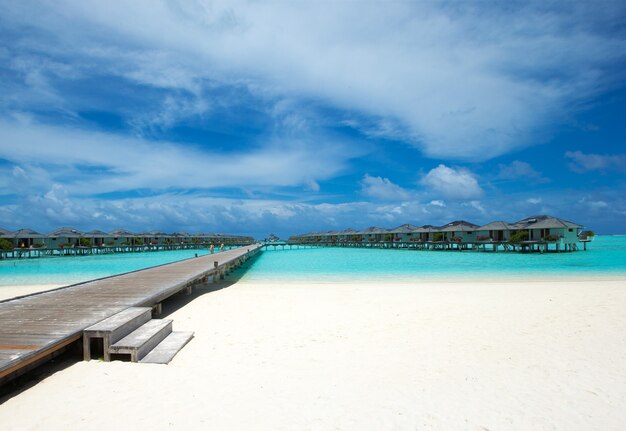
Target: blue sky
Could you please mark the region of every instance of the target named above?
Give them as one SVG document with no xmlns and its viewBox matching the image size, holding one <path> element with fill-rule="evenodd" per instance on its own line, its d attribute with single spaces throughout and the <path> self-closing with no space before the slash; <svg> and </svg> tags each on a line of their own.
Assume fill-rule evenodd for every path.
<svg viewBox="0 0 626 431">
<path fill-rule="evenodd" d="M 581 223 L 601 233 L 626 233 L 626 9 L 622 2 L 375 2 L 63 1 L 0 1 L 0 228 L 32 227 L 43 232 L 67 225 L 82 229 L 115 229 L 242 233 L 262 238 L 271 232 L 284 236 L 307 231 L 412 224 L 441 224 L 459 218 L 481 223 L 547 213 Z"/>
</svg>

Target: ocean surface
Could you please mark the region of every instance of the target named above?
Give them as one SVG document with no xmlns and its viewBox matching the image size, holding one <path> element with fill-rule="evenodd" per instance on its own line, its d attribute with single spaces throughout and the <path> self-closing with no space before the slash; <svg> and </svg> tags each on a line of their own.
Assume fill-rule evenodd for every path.
<svg viewBox="0 0 626 431">
<path fill-rule="evenodd" d="M 421 279 L 454 280 L 491 279 L 498 280 L 502 278 L 518 279 L 531 276 L 550 279 L 569 275 L 579 277 L 584 276 L 597 277 L 626 276 L 626 236 L 597 236 L 587 247 L 587 251 L 542 254 L 538 253 L 477 252 L 473 251 L 435 251 L 321 248 L 285 250 L 270 250 L 262 252 L 250 270 L 243 274 L 242 279 L 264 281 L 283 279 L 319 281 L 349 279 L 379 279 L 400 280 Z"/>
<path fill-rule="evenodd" d="M 320 248 L 266 250 L 255 259 L 249 269 L 241 274 L 242 279 L 257 281 L 286 280 L 305 280 L 328 281 L 347 279 L 378 279 L 401 280 L 408 279 L 473 280 L 534 277 L 547 278 L 558 278 L 566 275 L 597 277 L 626 276 L 626 236 L 598 236 L 588 246 L 588 250 L 570 253 L 526 254 L 498 252 L 448 251 L 384 250 L 368 249 Z M 190 258 L 194 256 L 207 254 L 209 250 L 185 250 L 181 251 L 116 254 L 95 256 L 57 257 L 0 261 L 0 286 L 42 284 L 70 284 Z"/>
</svg>

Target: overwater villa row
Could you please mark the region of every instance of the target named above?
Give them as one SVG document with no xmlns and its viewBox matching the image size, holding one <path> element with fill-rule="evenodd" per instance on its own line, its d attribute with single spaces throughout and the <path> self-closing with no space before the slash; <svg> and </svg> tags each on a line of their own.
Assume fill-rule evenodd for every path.
<svg viewBox="0 0 626 431">
<path fill-rule="evenodd" d="M 251 237 L 234 235 L 201 233 L 193 234 L 182 232 L 178 232 L 170 234 L 161 232 L 134 233 L 120 228 L 107 233 L 96 229 L 86 233 L 70 227 L 63 227 L 44 235 L 31 229 L 23 229 L 13 232 L 0 228 L 0 258 L 10 258 L 50 256 L 55 255 L 79 255 L 109 253 L 191 249 L 197 249 L 215 247 L 228 247 L 251 244 L 255 240 Z"/>
<path fill-rule="evenodd" d="M 447 250 L 532 251 L 546 252 L 551 251 L 576 251 L 580 242 L 586 250 L 586 243 L 594 237 L 591 231 L 582 232 L 583 226 L 566 220 L 546 215 L 540 215 L 526 218 L 513 223 L 502 221 L 495 221 L 481 226 L 462 220 L 454 221 L 442 226 L 425 225 L 420 227 L 409 224 L 405 224 L 391 229 L 372 227 L 362 230 L 347 229 L 342 231 L 316 232 L 293 236 L 289 240 L 289 244 L 318 245 L 352 247 L 405 248 L 428 250 Z"/>
</svg>

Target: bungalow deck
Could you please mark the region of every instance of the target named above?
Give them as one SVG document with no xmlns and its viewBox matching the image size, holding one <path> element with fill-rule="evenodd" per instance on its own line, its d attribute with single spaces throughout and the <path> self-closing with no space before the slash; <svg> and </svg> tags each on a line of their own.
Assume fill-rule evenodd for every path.
<svg viewBox="0 0 626 431">
<path fill-rule="evenodd" d="M 280 244 L 265 244 L 266 247 L 287 247 L 291 248 L 296 247 L 334 247 L 357 248 L 397 249 L 418 250 L 443 251 L 465 251 L 463 250 L 486 252 L 496 252 L 500 251 L 509 252 L 536 252 L 540 253 L 565 252 L 571 252 L 580 250 L 576 244 L 561 244 L 557 241 L 524 241 L 514 244 L 507 241 L 479 241 L 465 242 L 443 241 L 420 241 L 410 242 L 388 241 L 357 242 L 347 241 L 321 241 L 317 242 L 299 241 L 290 241 Z M 586 250 L 586 241 L 583 240 L 584 250 Z"/>
<path fill-rule="evenodd" d="M 213 276 L 213 283 L 223 278 L 230 270 L 238 266 L 261 249 L 260 243 L 221 252 L 110 277 L 91 281 L 37 294 L 29 295 L 0 302 L 0 385 L 5 382 L 51 358 L 82 338 L 84 329 L 130 307 L 152 307 L 159 312 L 162 300 L 182 291 L 189 292 L 196 284 L 208 281 Z"/>
</svg>

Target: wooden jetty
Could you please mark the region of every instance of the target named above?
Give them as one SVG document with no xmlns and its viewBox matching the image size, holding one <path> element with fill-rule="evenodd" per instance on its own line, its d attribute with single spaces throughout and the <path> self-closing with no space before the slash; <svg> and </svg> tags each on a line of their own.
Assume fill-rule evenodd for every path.
<svg viewBox="0 0 626 431">
<path fill-rule="evenodd" d="M 179 292 L 191 293 L 194 285 L 223 279 L 227 273 L 261 250 L 260 243 L 226 251 L 78 284 L 46 292 L 0 301 L 0 385 L 50 359 L 81 339 L 86 329 L 131 307 L 150 307 L 159 314 L 162 301 Z"/>
</svg>

